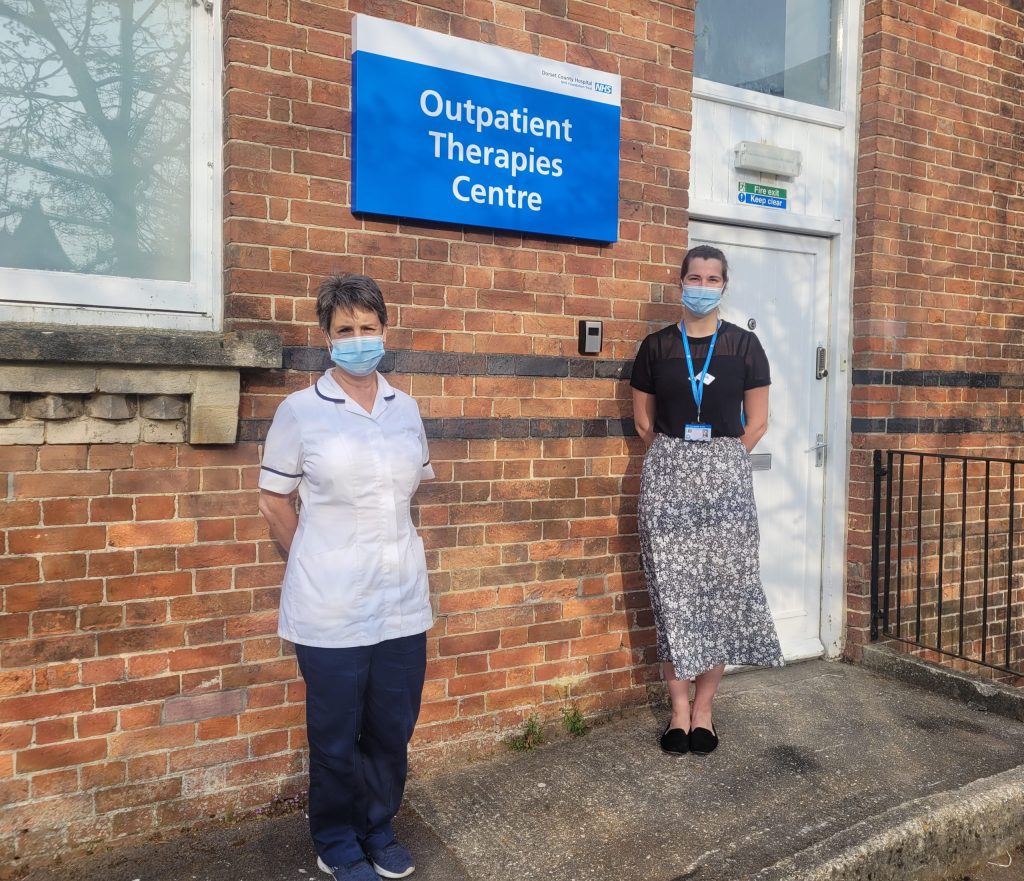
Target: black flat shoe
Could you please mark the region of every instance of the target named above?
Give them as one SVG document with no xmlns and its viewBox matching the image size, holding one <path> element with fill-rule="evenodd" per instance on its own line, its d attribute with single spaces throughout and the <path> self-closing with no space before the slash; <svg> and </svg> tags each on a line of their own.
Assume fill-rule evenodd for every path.
<svg viewBox="0 0 1024 881">
<path fill-rule="evenodd" d="M 667 726 L 660 738 L 660 747 L 662 751 L 670 754 L 681 755 L 687 753 L 689 749 L 689 734 L 681 729 L 671 729 Z"/>
<path fill-rule="evenodd" d="M 706 755 L 714 751 L 717 747 L 719 743 L 719 739 L 713 725 L 711 730 L 701 727 L 697 727 L 692 729 L 689 735 L 689 748 L 696 755 Z"/>
</svg>

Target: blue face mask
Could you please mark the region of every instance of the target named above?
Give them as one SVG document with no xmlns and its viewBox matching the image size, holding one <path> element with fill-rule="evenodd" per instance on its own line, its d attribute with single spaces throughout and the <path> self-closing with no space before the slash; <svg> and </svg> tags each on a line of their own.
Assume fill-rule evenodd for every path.
<svg viewBox="0 0 1024 881">
<path fill-rule="evenodd" d="M 682 289 L 682 304 L 692 313 L 699 316 L 708 315 L 719 306 L 724 288 L 684 285 Z"/>
<path fill-rule="evenodd" d="M 366 376 L 373 372 L 377 367 L 384 355 L 384 344 L 382 336 L 355 336 L 332 341 L 331 350 L 331 360 L 340 368 L 346 372 L 355 376 Z"/>
</svg>

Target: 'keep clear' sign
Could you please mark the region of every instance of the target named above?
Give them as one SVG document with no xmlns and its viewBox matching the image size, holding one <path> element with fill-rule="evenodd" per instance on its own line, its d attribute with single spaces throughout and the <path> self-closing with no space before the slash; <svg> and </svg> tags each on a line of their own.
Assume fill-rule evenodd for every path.
<svg viewBox="0 0 1024 881">
<path fill-rule="evenodd" d="M 618 238 L 619 133 L 621 85 L 619 76 L 440 34 L 360 14 L 355 16 L 353 35 L 353 211 L 612 242 Z"/>
</svg>

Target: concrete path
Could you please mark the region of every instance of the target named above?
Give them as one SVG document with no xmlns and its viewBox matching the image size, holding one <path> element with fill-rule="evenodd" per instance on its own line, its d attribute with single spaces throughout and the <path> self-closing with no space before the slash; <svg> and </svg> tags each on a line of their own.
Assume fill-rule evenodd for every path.
<svg viewBox="0 0 1024 881">
<path fill-rule="evenodd" d="M 962 860 L 965 868 L 978 860 L 977 846 L 992 848 L 1024 823 L 1024 723 L 855 665 L 814 661 L 774 671 L 743 672 L 726 678 L 715 709 L 721 747 L 707 758 L 665 756 L 655 745 L 668 713 L 661 709 L 638 711 L 578 738 L 566 739 L 528 753 L 512 753 L 411 782 L 397 829 L 417 857 L 419 881 L 569 879 L 587 881 L 610 879 L 722 881 L 866 877 L 869 869 L 875 879 L 938 878 Z M 118 851 L 60 871 L 33 873 L 33 881 L 247 881 L 298 881 L 319 876 L 302 814 L 219 829 L 140 849 Z M 974 819 L 988 831 L 979 835 Z"/>
</svg>

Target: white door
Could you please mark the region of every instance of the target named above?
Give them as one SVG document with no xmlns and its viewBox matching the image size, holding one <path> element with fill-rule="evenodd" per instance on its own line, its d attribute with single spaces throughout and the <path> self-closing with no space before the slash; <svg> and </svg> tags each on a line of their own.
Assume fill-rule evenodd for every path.
<svg viewBox="0 0 1024 881">
<path fill-rule="evenodd" d="M 830 240 L 765 230 L 693 222 L 690 226 L 689 245 L 711 244 L 722 249 L 729 263 L 729 280 L 722 306 L 722 317 L 756 333 L 768 356 L 772 378 L 768 432 L 754 451 L 754 484 L 761 534 L 761 575 L 786 659 L 814 657 L 824 653 L 820 635 L 824 476 L 826 432 L 826 378 L 816 379 L 816 349 L 827 346 L 830 285 Z"/>
</svg>

